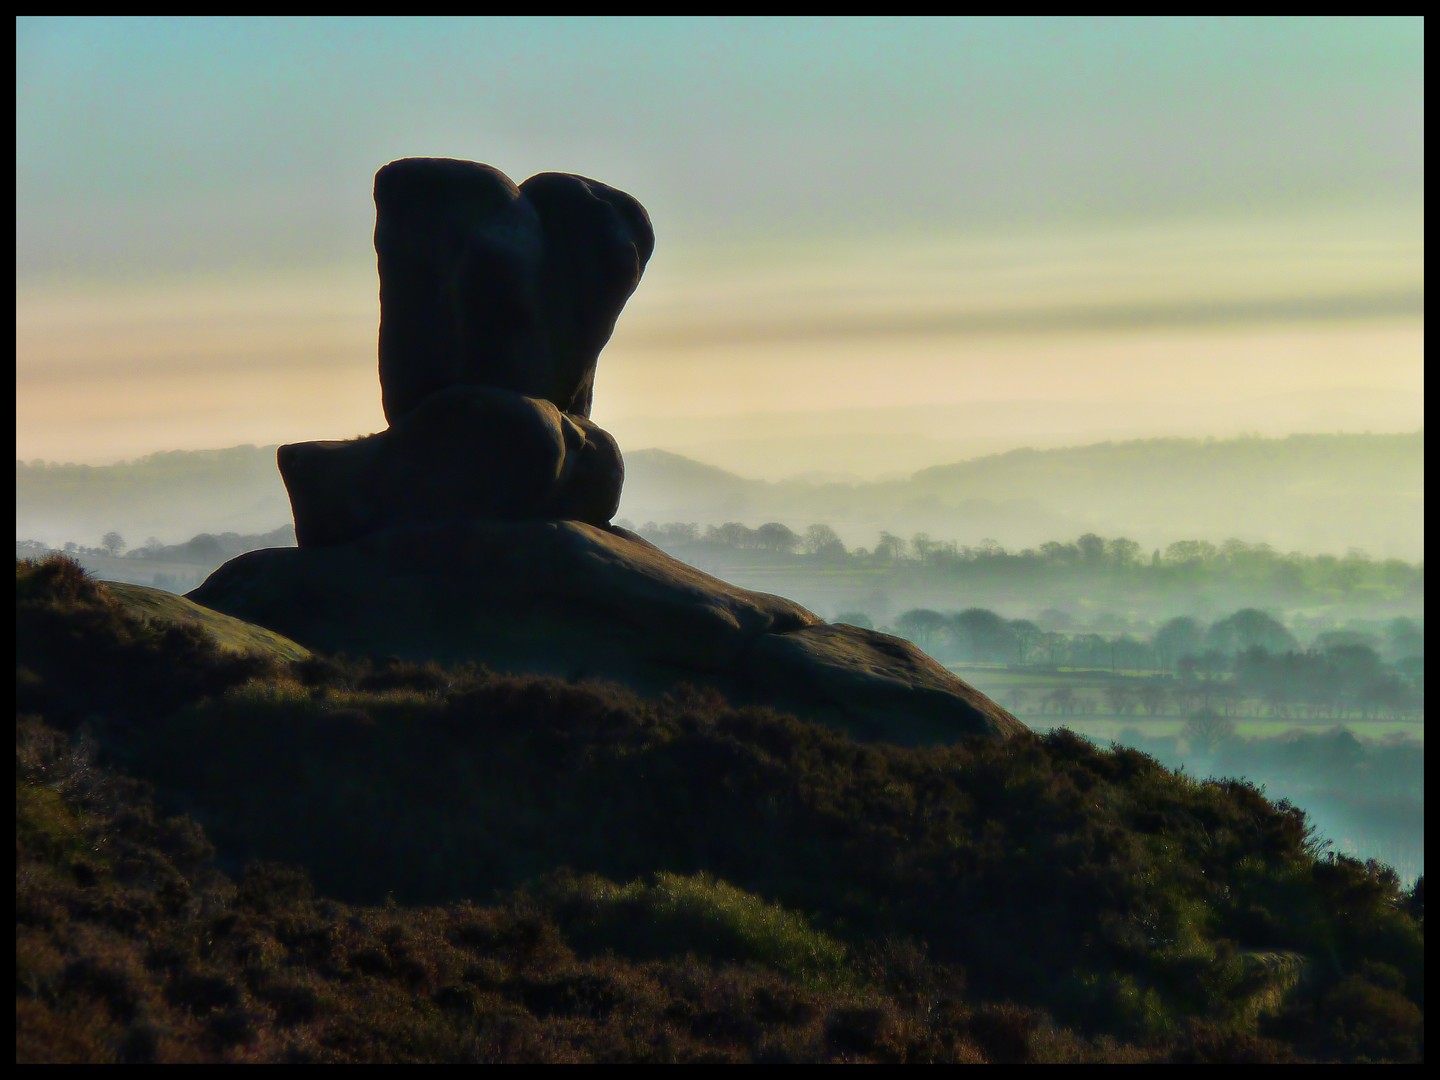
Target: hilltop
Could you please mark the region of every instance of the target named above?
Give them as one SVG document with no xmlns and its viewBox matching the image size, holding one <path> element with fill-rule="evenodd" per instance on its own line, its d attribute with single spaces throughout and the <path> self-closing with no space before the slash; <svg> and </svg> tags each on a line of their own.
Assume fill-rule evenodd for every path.
<svg viewBox="0 0 1440 1080">
<path fill-rule="evenodd" d="M 395 662 L 376 664 L 238 650 L 187 608 L 140 606 L 144 592 L 108 589 L 63 559 L 17 564 L 17 1060 L 94 1061 L 1358 1061 L 1423 1059 L 1423 880 L 1408 894 L 1385 867 L 1319 854 L 1301 812 L 1237 781 L 1195 781 L 1128 749 L 1101 750 L 1066 731 L 924 748 L 889 747 L 701 692 L 646 699 L 609 685 Z"/>
</svg>

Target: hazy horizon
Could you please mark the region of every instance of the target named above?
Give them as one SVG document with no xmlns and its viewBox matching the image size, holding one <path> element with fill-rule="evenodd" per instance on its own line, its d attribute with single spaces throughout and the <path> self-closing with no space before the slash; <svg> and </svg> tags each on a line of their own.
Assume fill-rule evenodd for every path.
<svg viewBox="0 0 1440 1080">
<path fill-rule="evenodd" d="M 1268 439 L 1323 435 L 1424 435 L 1424 420 L 1409 428 L 1368 427 L 1362 431 L 1327 430 L 1323 423 L 1291 429 L 1262 430 L 1260 425 L 1237 423 L 1231 431 L 1169 429 L 1161 432 L 1142 425 L 1130 431 L 1116 426 L 1095 437 L 1083 431 L 1040 433 L 1029 439 L 1003 434 L 946 435 L 943 414 L 961 407 L 914 406 L 893 408 L 837 410 L 830 413 L 759 413 L 744 417 L 638 417 L 625 422 L 626 430 L 643 436 L 633 445 L 622 446 L 622 454 L 653 452 L 673 454 L 746 480 L 769 483 L 867 482 L 902 479 L 931 468 L 964 464 L 1017 451 L 1079 450 L 1094 446 L 1165 439 L 1193 440 Z M 102 468 L 128 465 L 176 453 L 220 453 L 243 448 L 262 449 L 282 444 L 252 440 L 221 445 L 159 447 L 134 454 L 86 459 L 69 456 L 16 458 L 17 465 Z M 982 403 L 992 412 L 1015 407 L 1013 402 Z M 784 422 L 791 433 L 775 435 L 775 422 Z M 932 427 L 915 428 L 914 417 L 933 422 Z"/>
<path fill-rule="evenodd" d="M 1424 433 L 1397 434 L 1371 433 L 1110 440 L 1063 448 L 1012 447 L 968 457 L 959 454 L 921 458 L 924 468 L 885 478 L 818 470 L 768 481 L 749 470 L 719 467 L 704 457 L 648 448 L 626 453 L 626 481 L 616 520 L 629 528 L 687 522 L 702 529 L 735 522 L 754 527 L 776 521 L 800 533 L 817 523 L 832 527 L 848 547 L 868 547 L 884 534 L 1021 550 L 1092 533 L 1138 541 L 1147 551 L 1185 540 L 1263 544 L 1277 551 L 1337 556 L 1350 552 L 1424 563 Z M 181 543 L 201 534 L 259 535 L 284 526 L 292 514 L 276 465 L 274 445 L 244 444 L 201 451 L 171 450 L 112 466 L 17 461 L 17 540 L 94 545 L 113 529 L 127 542 Z M 827 442 L 812 433 L 800 439 L 806 461 L 816 446 L 829 447 L 832 464 L 842 460 L 841 448 L 872 453 L 891 437 L 879 433 Z M 792 447 L 760 438 L 727 443 L 732 456 L 779 462 Z"/>
</svg>

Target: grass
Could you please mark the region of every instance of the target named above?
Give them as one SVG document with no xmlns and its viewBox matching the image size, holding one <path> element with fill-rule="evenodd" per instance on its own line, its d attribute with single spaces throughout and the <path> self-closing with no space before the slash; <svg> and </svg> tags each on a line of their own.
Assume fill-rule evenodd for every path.
<svg viewBox="0 0 1440 1080">
<path fill-rule="evenodd" d="M 621 886 L 596 876 L 561 879 L 548 885 L 545 894 L 572 938 L 595 949 L 608 949 L 637 959 L 688 953 L 711 960 L 748 963 L 780 973 L 811 989 L 853 986 L 857 980 L 850 970 L 848 950 L 839 941 L 815 930 L 805 917 L 704 873 L 688 875 L 660 872 Z"/>
<path fill-rule="evenodd" d="M 163 625 L 198 626 L 221 648 L 232 652 L 264 655 L 283 661 L 303 660 L 311 655 L 309 650 L 282 635 L 243 620 L 206 608 L 178 595 L 142 585 L 108 582 L 106 586 L 108 591 L 119 603 L 122 609 L 143 619 Z"/>
</svg>

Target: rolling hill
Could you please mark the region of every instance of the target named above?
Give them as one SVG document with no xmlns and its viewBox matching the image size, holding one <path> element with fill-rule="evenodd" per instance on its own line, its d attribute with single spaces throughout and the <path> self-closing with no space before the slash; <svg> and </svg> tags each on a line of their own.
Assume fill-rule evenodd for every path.
<svg viewBox="0 0 1440 1080">
<path fill-rule="evenodd" d="M 1424 431 L 1404 434 L 1296 435 L 1285 438 L 1149 439 L 1049 450 L 1019 449 L 923 470 L 903 479 L 860 483 L 751 480 L 660 449 L 635 450 L 626 455 L 627 479 L 619 516 L 632 523 L 690 521 L 700 524 L 781 522 L 798 531 L 815 522 L 832 525 L 850 546 L 873 545 L 881 531 L 975 544 L 988 537 L 1012 549 L 1093 532 L 1131 537 L 1148 550 L 1180 539 L 1265 541 L 1282 550 L 1341 554 L 1354 546 L 1380 558 L 1424 559 Z M 173 545 L 202 532 L 264 533 L 290 520 L 290 508 L 270 447 L 249 446 L 202 452 L 169 452 L 110 467 L 16 462 L 16 538 L 95 545 L 103 533 L 116 529 L 134 547 L 153 536 Z"/>
</svg>

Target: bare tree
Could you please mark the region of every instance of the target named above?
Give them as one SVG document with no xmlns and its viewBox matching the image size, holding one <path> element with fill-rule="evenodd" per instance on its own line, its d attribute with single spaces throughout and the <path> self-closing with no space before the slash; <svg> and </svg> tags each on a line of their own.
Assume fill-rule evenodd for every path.
<svg viewBox="0 0 1440 1080">
<path fill-rule="evenodd" d="M 1167 688 L 1156 682 L 1151 681 L 1144 684 L 1139 690 L 1140 704 L 1147 714 L 1153 717 L 1164 708 L 1168 694 Z"/>
<path fill-rule="evenodd" d="M 1180 733 L 1193 752 L 1211 753 L 1222 744 L 1235 738 L 1236 730 L 1234 722 L 1210 708 L 1204 708 L 1192 715 L 1186 722 Z"/>
<path fill-rule="evenodd" d="M 1127 715 L 1135 710 L 1138 696 L 1135 687 L 1127 683 L 1115 683 L 1106 687 L 1105 694 L 1112 713 L 1117 716 Z"/>
<path fill-rule="evenodd" d="M 901 614 L 896 622 L 896 627 L 902 635 L 908 638 L 923 649 L 929 652 L 938 643 L 940 633 L 947 623 L 944 616 L 930 609 L 912 609 Z"/>
<path fill-rule="evenodd" d="M 831 559 L 842 559 L 846 554 L 846 549 L 840 537 L 829 525 L 815 524 L 808 527 L 800 540 L 801 550 L 806 554 Z"/>
</svg>

